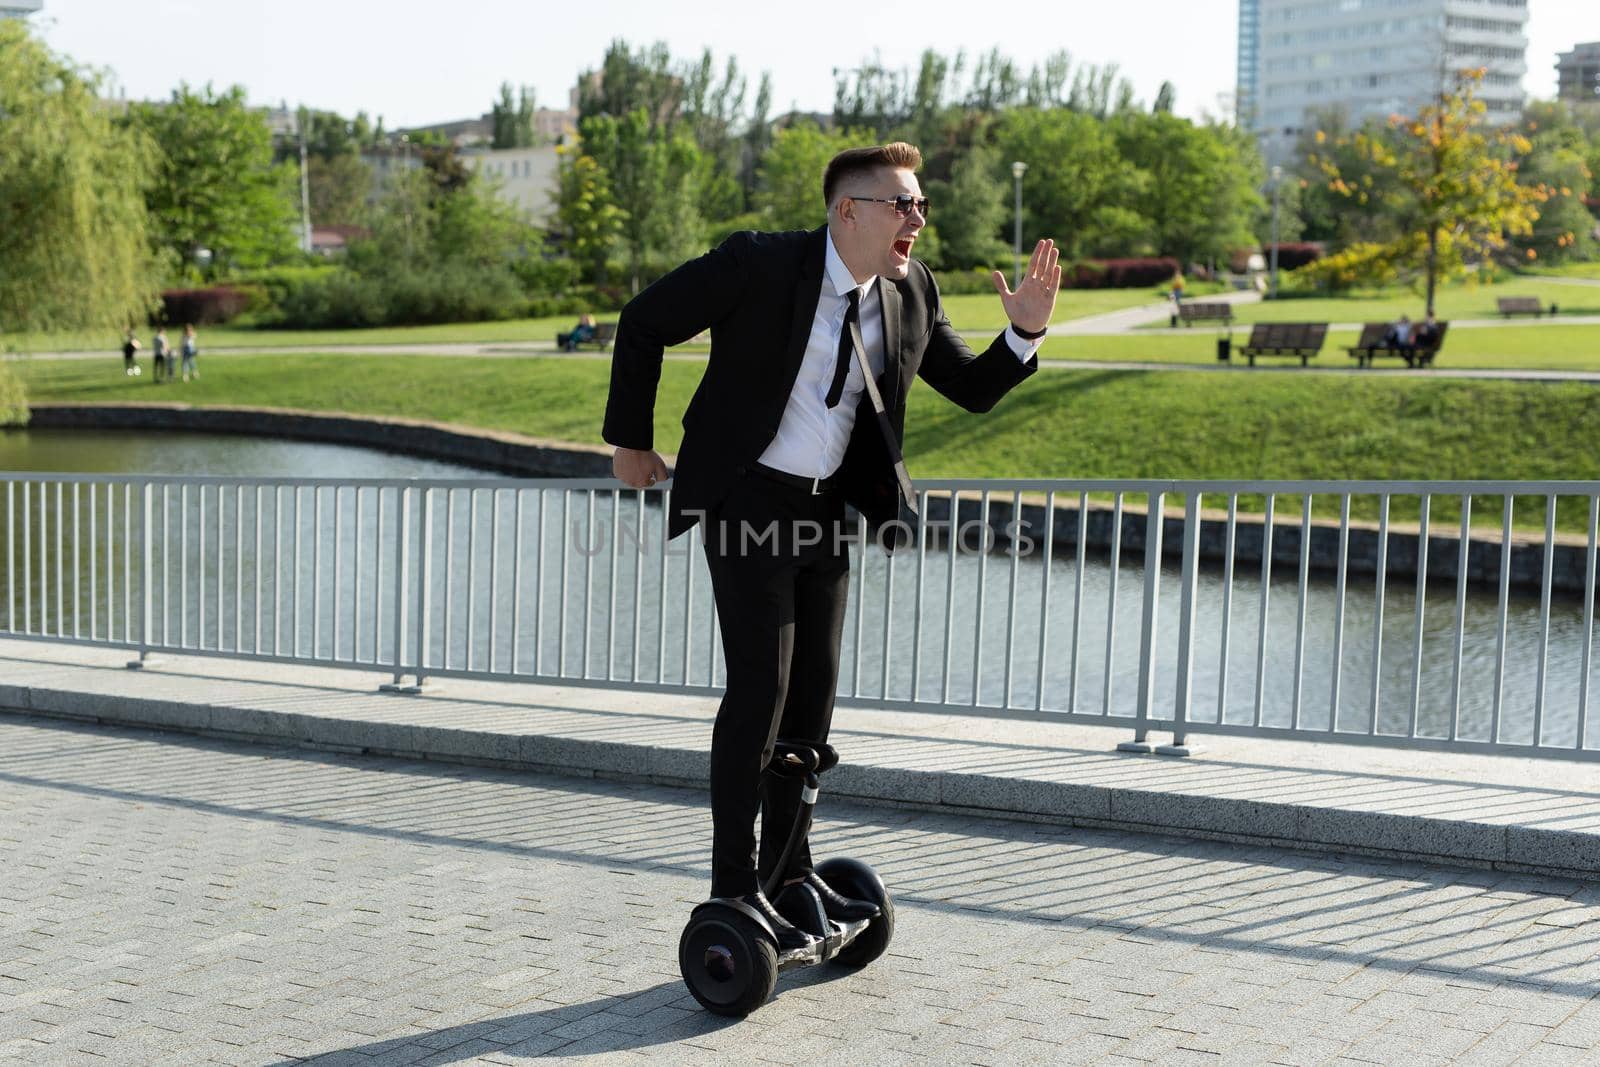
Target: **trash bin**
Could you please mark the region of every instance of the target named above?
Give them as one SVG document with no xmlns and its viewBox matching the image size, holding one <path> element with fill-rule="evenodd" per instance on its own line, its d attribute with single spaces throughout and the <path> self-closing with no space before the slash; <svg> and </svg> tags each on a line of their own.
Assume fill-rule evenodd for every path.
<svg viewBox="0 0 1600 1067">
<path fill-rule="evenodd" d="M 1230 360 L 1231 348 L 1231 336 L 1222 336 L 1218 338 L 1216 345 L 1216 357 L 1218 361 L 1226 362 Z"/>
</svg>

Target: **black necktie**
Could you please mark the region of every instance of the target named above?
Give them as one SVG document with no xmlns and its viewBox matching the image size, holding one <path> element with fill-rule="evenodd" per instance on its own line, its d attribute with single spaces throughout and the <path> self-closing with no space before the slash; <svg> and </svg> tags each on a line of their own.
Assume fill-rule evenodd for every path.
<svg viewBox="0 0 1600 1067">
<path fill-rule="evenodd" d="M 841 398 L 848 371 L 853 359 L 850 325 L 859 321 L 859 309 L 860 289 L 852 289 L 848 295 L 848 305 L 840 332 L 836 365 L 831 383 L 825 399 L 826 405 L 830 409 L 837 406 Z"/>
</svg>

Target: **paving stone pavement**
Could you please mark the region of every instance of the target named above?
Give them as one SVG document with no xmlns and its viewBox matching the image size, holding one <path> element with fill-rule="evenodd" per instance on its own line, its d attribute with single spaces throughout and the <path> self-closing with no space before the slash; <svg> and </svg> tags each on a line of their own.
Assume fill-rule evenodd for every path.
<svg viewBox="0 0 1600 1067">
<path fill-rule="evenodd" d="M 22 718 L 0 720 L 0 1061 L 34 1063 L 515 1063 L 542 1057 L 584 1062 L 879 1064 L 922 1063 L 1595 1063 L 1600 1055 L 1600 885 L 1541 877 L 827 803 L 816 833 L 819 854 L 854 854 L 877 866 L 896 895 L 899 925 L 888 955 L 860 973 L 824 968 L 783 975 L 774 1002 L 738 1024 L 699 1012 L 678 978 L 674 951 L 684 917 L 705 890 L 710 825 L 700 792 L 342 755 Z"/>
</svg>

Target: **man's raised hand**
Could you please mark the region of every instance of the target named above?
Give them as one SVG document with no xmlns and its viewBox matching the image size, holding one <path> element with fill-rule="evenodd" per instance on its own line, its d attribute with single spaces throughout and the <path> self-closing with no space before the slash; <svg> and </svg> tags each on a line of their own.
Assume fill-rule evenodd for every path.
<svg viewBox="0 0 1600 1067">
<path fill-rule="evenodd" d="M 1009 321 L 1023 332 L 1039 333 L 1047 327 L 1052 316 L 1061 275 L 1061 268 L 1058 262 L 1059 251 L 1051 239 L 1043 239 L 1038 242 L 1017 288 L 1014 292 L 1010 289 L 1002 272 L 994 271 L 992 277 Z"/>
</svg>

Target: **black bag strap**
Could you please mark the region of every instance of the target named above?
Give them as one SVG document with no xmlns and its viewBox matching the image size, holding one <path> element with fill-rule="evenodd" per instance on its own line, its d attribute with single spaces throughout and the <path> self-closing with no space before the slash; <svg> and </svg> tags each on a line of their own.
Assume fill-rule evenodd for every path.
<svg viewBox="0 0 1600 1067">
<path fill-rule="evenodd" d="M 895 473 L 900 490 L 907 506 L 913 515 L 917 515 L 916 494 L 905 466 L 902 453 L 888 418 L 883 401 L 867 359 L 863 338 L 858 321 L 850 321 L 849 326 L 853 348 L 864 379 L 865 387 L 871 400 Z"/>
</svg>

